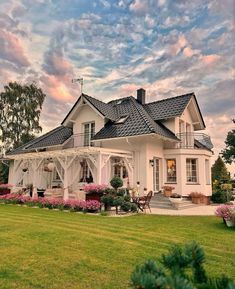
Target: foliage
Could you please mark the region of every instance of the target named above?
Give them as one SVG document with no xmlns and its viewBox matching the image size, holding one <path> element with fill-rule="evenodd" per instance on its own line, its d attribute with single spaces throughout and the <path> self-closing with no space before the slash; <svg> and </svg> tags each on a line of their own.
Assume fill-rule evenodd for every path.
<svg viewBox="0 0 235 289">
<path fill-rule="evenodd" d="M 182 198 L 180 197 L 182 196 L 177 193 L 173 193 L 170 198 Z"/>
<path fill-rule="evenodd" d="M 211 198 L 212 202 L 220 204 L 220 203 L 224 203 L 228 201 L 227 200 L 226 192 L 222 191 L 223 190 L 220 190 L 213 192 Z"/>
<path fill-rule="evenodd" d="M 3 144 L 6 151 L 12 148 L 15 148 L 30 140 L 34 137 L 34 133 L 41 132 L 42 128 L 39 124 L 39 119 L 43 103 L 46 96 L 41 89 L 37 87 L 35 83 L 22 85 L 16 82 L 10 82 L 8 85 L 4 86 L 4 91 L 0 93 L 1 102 L 0 103 L 0 140 Z"/>
<path fill-rule="evenodd" d="M 183 247 L 176 245 L 171 248 L 168 254 L 164 255 L 156 261 L 152 260 L 147 260 L 144 264 L 137 266 L 131 277 L 133 288 L 140 289 L 182 289 L 230 289 L 235 288 L 235 284 L 225 276 L 222 276 L 218 278 L 211 278 L 207 275 L 203 265 L 205 262 L 205 255 L 203 249 L 195 242 L 188 244 Z"/>
<path fill-rule="evenodd" d="M 191 192 L 189 196 L 192 198 L 200 198 L 204 195 L 202 193 L 196 192 Z"/>
<path fill-rule="evenodd" d="M 88 193 L 94 193 L 103 194 L 107 188 L 107 185 L 103 184 L 99 185 L 100 184 L 86 184 L 83 188 L 84 191 Z"/>
<path fill-rule="evenodd" d="M 222 218 L 226 220 L 232 220 L 234 219 L 235 221 L 235 205 L 222 205 L 218 207 L 215 212 L 215 215 Z"/>
<path fill-rule="evenodd" d="M 218 156 L 217 160 L 215 162 L 212 167 L 212 182 L 214 183 L 216 181 L 220 183 L 218 184 L 224 183 L 222 182 L 226 182 L 231 179 L 230 178 L 228 171 L 224 162 L 220 156 Z"/>
<path fill-rule="evenodd" d="M 136 204 L 135 203 L 131 203 L 131 207 L 130 208 L 131 212 L 137 212 L 138 208 Z"/>
<path fill-rule="evenodd" d="M 0 183 L 7 183 L 8 181 L 8 177 L 9 169 L 8 165 L 2 162 L 0 162 Z"/>
<path fill-rule="evenodd" d="M 132 207 L 130 202 L 128 202 L 124 201 L 121 205 L 121 209 L 125 212 L 129 212 L 130 211 Z"/>
<path fill-rule="evenodd" d="M 111 185 L 114 189 L 118 190 L 117 189 L 123 186 L 123 182 L 121 178 L 116 176 L 112 178 L 110 182 Z"/>
<path fill-rule="evenodd" d="M 163 186 L 162 185 L 162 189 L 169 191 L 171 191 L 175 189 L 175 187 L 167 185 Z"/>
<path fill-rule="evenodd" d="M 20 194 L 10 194 L 6 195 L 0 196 L 0 201 L 1 203 L 10 204 L 18 204 L 25 205 L 33 207 L 36 206 L 36 207 L 52 209 L 68 210 L 75 211 L 96 211 L 100 209 L 100 202 L 93 200 L 84 201 L 78 200 L 67 200 L 65 201 L 61 199 L 51 198 L 43 198 L 37 197 L 31 198 L 31 197 Z"/>
<path fill-rule="evenodd" d="M 104 205 L 109 206 L 113 206 L 114 196 L 110 194 L 107 194 L 101 197 L 101 201 Z"/>
<path fill-rule="evenodd" d="M 226 148 L 222 151 L 222 155 L 226 163 L 231 164 L 234 162 L 235 162 L 235 129 L 234 129 L 229 132 L 228 133 L 225 142 Z M 235 124 L 234 120 L 233 121 Z"/>
</svg>

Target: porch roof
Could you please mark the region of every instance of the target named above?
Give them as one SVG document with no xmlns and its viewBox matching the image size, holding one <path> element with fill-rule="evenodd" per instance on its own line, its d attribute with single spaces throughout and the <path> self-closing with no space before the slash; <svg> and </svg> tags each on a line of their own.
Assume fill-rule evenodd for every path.
<svg viewBox="0 0 235 289">
<path fill-rule="evenodd" d="M 74 156 L 75 155 L 80 156 L 84 156 L 94 154 L 108 154 L 113 156 L 126 157 L 132 158 L 133 156 L 133 152 L 124 150 L 111 149 L 96 147 L 85 147 L 83 148 L 73 148 L 69 149 L 57 150 L 38 152 L 33 152 L 25 153 L 14 155 L 7 155 L 6 154 L 5 159 L 12 160 L 35 159 L 40 159 L 58 157 Z"/>
</svg>

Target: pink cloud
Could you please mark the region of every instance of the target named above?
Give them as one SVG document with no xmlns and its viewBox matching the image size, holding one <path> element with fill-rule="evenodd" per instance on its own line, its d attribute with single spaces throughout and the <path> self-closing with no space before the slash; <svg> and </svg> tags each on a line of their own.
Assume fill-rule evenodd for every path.
<svg viewBox="0 0 235 289">
<path fill-rule="evenodd" d="M 29 66 L 30 62 L 29 61 L 25 55 L 23 47 L 21 40 L 12 33 L 4 30 L 0 30 L 0 56 L 1 58 L 9 61 L 14 63 L 18 66 Z"/>
<path fill-rule="evenodd" d="M 130 10 L 131 11 L 132 11 L 139 14 L 143 14 L 147 12 L 148 10 L 148 5 L 147 1 L 143 0 L 134 0 L 131 4 L 129 8 Z"/>
<path fill-rule="evenodd" d="M 70 89 L 67 84 L 62 81 L 62 79 L 52 75 L 45 75 L 41 78 L 42 84 L 43 82 L 43 87 L 47 94 L 54 99 L 58 100 L 59 101 L 64 102 L 73 100 L 73 96 Z"/>
<path fill-rule="evenodd" d="M 181 50 L 183 48 L 187 45 L 188 42 L 184 35 L 180 35 L 178 39 L 174 44 L 170 45 L 169 50 L 170 55 L 172 55 L 173 56 L 178 54 Z"/>
<path fill-rule="evenodd" d="M 201 57 L 203 63 L 207 65 L 211 65 L 217 62 L 220 58 L 220 56 L 215 54 L 210 54 L 212 55 L 206 55 Z"/>
<path fill-rule="evenodd" d="M 193 50 L 189 47 L 185 47 L 183 51 L 184 56 L 188 57 L 189 58 L 193 56 L 194 54 Z"/>
</svg>

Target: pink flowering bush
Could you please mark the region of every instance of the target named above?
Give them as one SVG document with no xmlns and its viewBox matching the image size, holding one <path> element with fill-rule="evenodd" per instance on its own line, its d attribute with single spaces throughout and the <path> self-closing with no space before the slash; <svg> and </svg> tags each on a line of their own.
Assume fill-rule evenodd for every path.
<svg viewBox="0 0 235 289">
<path fill-rule="evenodd" d="M 234 218 L 235 220 L 235 206 L 233 205 L 222 205 L 218 207 L 215 212 L 215 215 L 224 219 L 225 220 L 232 220 Z"/>
<path fill-rule="evenodd" d="M 99 201 L 93 200 L 84 201 L 80 200 L 67 200 L 65 201 L 61 199 L 51 198 L 33 197 L 32 199 L 31 197 L 17 194 L 6 194 L 8 195 L 4 195 L 0 196 L 0 201 L 1 203 L 10 204 L 19 204 L 24 205 L 22 204 L 32 207 L 36 207 L 52 209 L 68 210 L 73 211 L 84 211 L 82 212 L 91 211 L 97 211 L 100 209 L 101 205 Z"/>
<path fill-rule="evenodd" d="M 104 193 L 107 188 L 107 185 L 103 184 L 100 185 L 96 184 L 88 184 L 84 186 L 83 189 L 85 192 L 90 193 Z"/>
</svg>

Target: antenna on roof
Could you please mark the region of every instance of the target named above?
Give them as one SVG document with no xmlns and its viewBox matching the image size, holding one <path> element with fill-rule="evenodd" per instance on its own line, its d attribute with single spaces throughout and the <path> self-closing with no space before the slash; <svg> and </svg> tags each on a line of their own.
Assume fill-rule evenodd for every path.
<svg viewBox="0 0 235 289">
<path fill-rule="evenodd" d="M 74 83 L 79 82 L 81 86 L 81 95 L 83 92 L 83 84 L 84 82 L 82 77 L 76 79 L 72 79 L 72 83 Z"/>
</svg>

